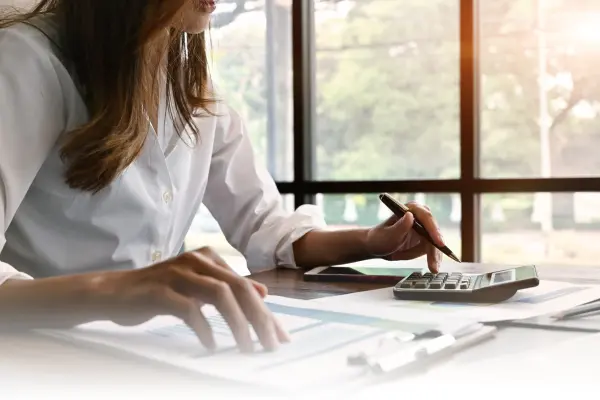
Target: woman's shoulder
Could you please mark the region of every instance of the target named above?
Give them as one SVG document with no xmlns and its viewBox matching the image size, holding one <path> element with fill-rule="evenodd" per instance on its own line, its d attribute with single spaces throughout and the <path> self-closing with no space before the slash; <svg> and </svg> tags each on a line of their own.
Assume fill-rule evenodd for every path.
<svg viewBox="0 0 600 400">
<path fill-rule="evenodd" d="M 57 67 L 63 67 L 63 58 L 59 43 L 58 29 L 55 21 L 49 16 L 45 16 L 32 19 L 29 21 L 17 23 L 4 28 L 0 29 L 0 53 L 17 60 L 37 61 Z"/>
<path fill-rule="evenodd" d="M 85 112 L 75 82 L 69 69 L 65 64 L 56 40 L 58 36 L 52 26 L 50 21 L 42 19 L 19 23 L 0 29 L 0 82 L 0 86 L 12 92 L 0 94 L 0 101 L 6 101 L 12 103 L 14 107 L 32 109 L 38 106 L 40 115 L 50 109 L 54 112 L 46 118 L 55 118 L 57 125 L 69 123 Z"/>
</svg>

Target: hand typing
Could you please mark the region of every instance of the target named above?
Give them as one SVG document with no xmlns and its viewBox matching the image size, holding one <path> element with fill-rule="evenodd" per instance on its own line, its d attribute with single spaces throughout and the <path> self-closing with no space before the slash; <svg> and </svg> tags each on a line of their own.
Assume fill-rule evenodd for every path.
<svg viewBox="0 0 600 400">
<path fill-rule="evenodd" d="M 229 325 L 239 347 L 243 352 L 251 352 L 255 349 L 250 333 L 250 325 L 254 328 L 261 344 L 266 350 L 275 350 L 281 342 L 289 342 L 289 337 L 262 300 L 268 291 L 264 285 L 238 275 L 211 249 L 206 248 L 186 253 L 167 261 L 140 270 L 112 272 L 98 275 L 94 293 L 102 298 L 101 303 L 108 319 L 122 325 L 138 325 L 158 315 L 173 315 L 182 319 L 196 334 L 203 345 L 210 349 L 215 349 L 217 345 L 211 329 L 201 310 L 203 304 L 213 304 Z"/>
</svg>

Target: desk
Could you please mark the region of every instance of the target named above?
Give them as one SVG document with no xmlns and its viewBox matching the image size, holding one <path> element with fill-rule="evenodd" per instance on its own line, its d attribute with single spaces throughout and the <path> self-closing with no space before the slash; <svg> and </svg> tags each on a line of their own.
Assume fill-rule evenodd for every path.
<svg viewBox="0 0 600 400">
<path fill-rule="evenodd" d="M 112 387 L 116 387 L 128 397 L 134 393 L 140 396 L 142 388 L 161 398 L 168 392 L 171 396 L 179 391 L 183 394 L 191 387 L 201 392 L 207 390 L 223 390 L 225 398 L 232 395 L 227 386 L 218 386 L 199 377 L 185 375 L 169 368 L 105 354 L 86 348 L 79 348 L 32 335 L 16 337 L 0 337 L 0 382 L 11 382 L 22 389 L 26 384 L 30 390 L 34 385 L 43 389 L 39 396 L 32 394 L 20 398 L 47 398 L 47 387 L 64 386 L 74 393 L 77 387 L 86 391 L 85 398 L 89 399 L 89 388 L 102 389 L 104 394 Z M 507 327 L 502 330 L 497 339 L 464 352 L 453 361 L 453 365 L 476 362 L 483 358 L 501 355 L 511 352 L 519 352 L 537 346 L 550 346 L 585 334 L 581 333 L 539 330 L 513 327 Z M 281 269 L 254 274 L 252 278 L 268 286 L 270 294 L 305 299 L 339 295 L 377 288 L 370 284 L 303 282 L 302 271 Z M 539 271 L 541 278 L 577 282 L 584 278 L 600 284 L 600 268 L 575 268 L 541 267 Z M 454 270 L 472 272 L 474 265 L 465 264 Z M 484 266 L 482 270 L 493 270 L 498 266 Z M 118 398 L 112 393 L 112 398 Z"/>
<path fill-rule="evenodd" d="M 360 291 L 371 290 L 385 287 L 390 285 L 381 285 L 354 283 L 308 282 L 303 281 L 303 270 L 279 269 L 253 274 L 252 278 L 266 285 L 269 289 L 270 294 L 300 299 L 312 299 L 345 294 Z M 575 283 L 600 284 L 600 267 L 566 267 L 548 266 L 537 267 L 541 279 Z M 468 263 L 454 264 L 448 267 L 454 272 L 471 273 L 479 273 L 495 271 L 507 267 L 493 264 L 485 265 Z M 412 261 L 402 264 L 409 268 L 422 268 L 422 261 Z M 372 261 L 363 265 L 377 265 Z"/>
</svg>

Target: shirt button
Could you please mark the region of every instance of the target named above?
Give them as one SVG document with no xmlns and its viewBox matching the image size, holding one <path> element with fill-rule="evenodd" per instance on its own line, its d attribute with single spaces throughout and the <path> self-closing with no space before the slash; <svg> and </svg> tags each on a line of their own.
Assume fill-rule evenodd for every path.
<svg viewBox="0 0 600 400">
<path fill-rule="evenodd" d="M 162 253 L 159 251 L 154 251 L 151 256 L 152 262 L 156 262 L 160 261 L 162 257 Z"/>
<path fill-rule="evenodd" d="M 167 191 L 163 193 L 163 199 L 166 204 L 168 204 L 172 201 L 173 197 L 171 191 Z"/>
</svg>

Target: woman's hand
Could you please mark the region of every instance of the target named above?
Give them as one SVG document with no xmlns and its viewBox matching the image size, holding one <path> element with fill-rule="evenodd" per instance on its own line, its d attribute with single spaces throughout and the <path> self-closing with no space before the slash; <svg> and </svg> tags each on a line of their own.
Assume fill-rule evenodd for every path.
<svg viewBox="0 0 600 400">
<path fill-rule="evenodd" d="M 216 342 L 210 326 L 201 309 L 204 304 L 214 305 L 229 325 L 240 349 L 245 352 L 253 352 L 254 346 L 250 333 L 250 324 L 253 327 L 263 347 L 268 350 L 275 350 L 281 342 L 289 342 L 289 337 L 262 300 L 267 292 L 264 285 L 238 275 L 211 249 L 206 248 L 182 254 L 175 258 L 144 269 L 114 272 L 99 275 L 94 286 L 94 291 L 101 299 L 100 303 L 107 318 L 121 325 L 138 325 L 158 315 L 173 315 L 182 319 L 196 334 L 203 345 L 209 349 L 216 349 Z"/>
<path fill-rule="evenodd" d="M 393 261 L 414 259 L 426 254 L 429 270 L 435 273 L 439 271 L 442 254 L 438 249 L 421 236 L 412 228 L 415 217 L 419 220 L 435 242 L 441 246 L 445 245 L 437 224 L 428 207 L 412 202 L 405 205 L 412 211 L 401 218 L 393 216 L 381 224 L 369 230 L 367 234 L 367 249 L 372 256 L 384 258 Z"/>
</svg>

